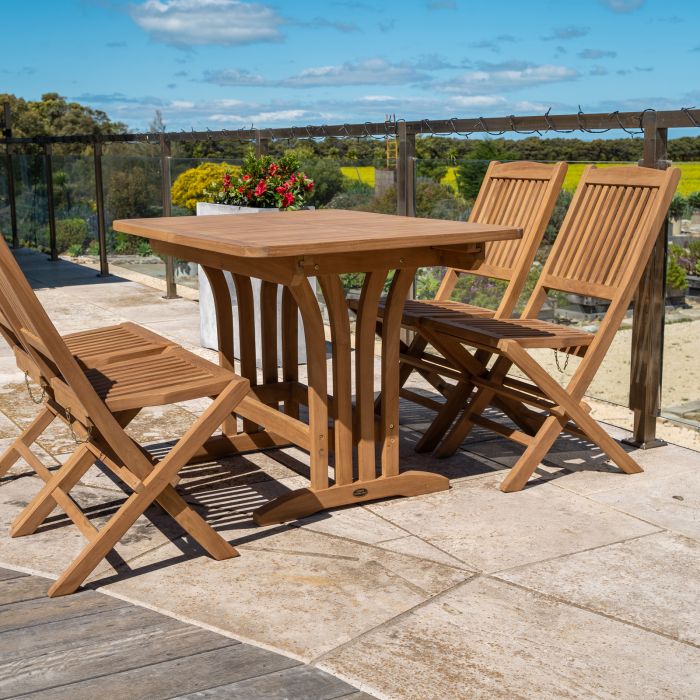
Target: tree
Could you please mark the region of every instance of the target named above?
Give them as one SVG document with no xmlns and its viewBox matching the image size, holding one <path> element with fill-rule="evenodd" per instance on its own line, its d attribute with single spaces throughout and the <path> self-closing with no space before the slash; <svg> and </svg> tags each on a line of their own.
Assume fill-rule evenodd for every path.
<svg viewBox="0 0 700 700">
<path fill-rule="evenodd" d="M 57 93 L 44 93 L 39 101 L 28 101 L 11 94 L 0 94 L 0 103 L 9 102 L 12 115 L 12 136 L 23 137 L 50 135 L 63 136 L 81 134 L 96 135 L 125 133 L 126 127 L 123 123 L 112 121 L 105 112 L 88 107 L 75 102 L 69 102 Z M 80 152 L 85 147 L 79 144 L 76 151 Z"/>
<path fill-rule="evenodd" d="M 468 201 L 473 201 L 477 195 L 490 161 L 496 160 L 500 161 L 513 159 L 513 155 L 509 150 L 509 145 L 504 139 L 492 140 L 486 139 L 478 142 L 469 155 L 469 160 L 463 161 L 458 169 L 456 177 L 459 191 L 461 196 Z"/>
<path fill-rule="evenodd" d="M 161 110 L 157 109 L 156 108 L 155 113 L 153 120 L 150 123 L 148 129 L 150 133 L 166 133 L 166 125 L 163 120 Z"/>
</svg>

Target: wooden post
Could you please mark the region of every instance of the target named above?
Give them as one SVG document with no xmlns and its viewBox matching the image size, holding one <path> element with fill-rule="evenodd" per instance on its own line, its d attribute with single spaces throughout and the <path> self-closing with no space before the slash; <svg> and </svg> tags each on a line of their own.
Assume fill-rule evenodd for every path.
<svg viewBox="0 0 700 700">
<path fill-rule="evenodd" d="M 48 212 L 50 261 L 58 261 L 56 230 L 55 205 L 53 183 L 52 150 L 52 146 L 49 142 L 43 145 L 45 164 L 45 173 L 47 192 L 47 208 Z"/>
<path fill-rule="evenodd" d="M 171 142 L 165 138 L 164 134 L 160 134 L 160 140 L 161 152 L 160 156 L 161 162 L 161 172 L 162 210 L 163 216 L 172 216 L 171 191 L 171 174 L 170 169 L 171 147 Z M 168 254 L 165 259 L 166 299 L 173 299 L 178 297 L 175 279 L 175 267 L 174 258 Z"/>
<path fill-rule="evenodd" d="M 641 279 L 635 299 L 632 338 L 629 406 L 634 412 L 634 428 L 633 437 L 625 442 L 644 449 L 667 444 L 656 437 L 656 420 L 660 410 L 663 359 L 667 236 L 667 222 L 663 223 L 652 256 Z M 655 124 L 644 126 L 644 143 L 643 158 L 639 165 L 666 170 L 669 164 L 667 160 L 667 143 L 668 129 L 658 129 Z"/>
<path fill-rule="evenodd" d="M 260 130 L 256 130 L 255 141 L 255 149 L 256 157 L 259 157 L 263 155 L 267 155 L 269 150 L 269 139 L 263 137 Z"/>
<path fill-rule="evenodd" d="M 103 176 L 102 165 L 102 144 L 97 141 L 93 141 L 93 147 L 95 178 L 96 207 L 98 231 L 98 238 L 100 265 L 100 276 L 109 276 L 109 271 L 107 254 L 106 235 L 106 226 L 104 202 Z"/>
<path fill-rule="evenodd" d="M 16 205 L 16 196 L 14 176 L 14 168 L 12 156 L 12 146 L 8 144 L 6 147 L 6 165 L 8 196 L 10 212 L 12 239 L 12 248 L 19 248 Z M 11 108 L 8 101 L 4 105 L 4 123 L 3 134 L 5 138 L 12 138 L 12 123 Z"/>
</svg>

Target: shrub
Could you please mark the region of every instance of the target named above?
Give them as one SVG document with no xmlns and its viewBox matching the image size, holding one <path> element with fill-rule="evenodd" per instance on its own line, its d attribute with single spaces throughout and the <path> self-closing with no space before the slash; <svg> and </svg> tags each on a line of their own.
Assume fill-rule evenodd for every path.
<svg viewBox="0 0 700 700">
<path fill-rule="evenodd" d="M 96 240 L 91 240 L 87 248 L 87 254 L 93 256 L 99 256 L 99 242 Z"/>
<path fill-rule="evenodd" d="M 80 255 L 82 251 L 82 246 L 78 244 L 74 244 L 70 245 L 67 251 L 67 255 L 71 257 L 76 257 Z"/>
<path fill-rule="evenodd" d="M 86 221 L 78 218 L 60 220 L 56 222 L 56 241 L 58 253 L 62 253 L 68 250 L 72 246 L 78 246 L 82 249 L 83 244 L 88 236 L 89 229 Z"/>
<path fill-rule="evenodd" d="M 305 173 L 314 183 L 314 187 L 307 201 L 308 204 L 317 207 L 322 207 L 326 206 L 338 195 L 344 190 L 345 179 L 338 165 L 335 161 L 328 159 L 315 159 L 304 164 L 304 169 Z"/>
<path fill-rule="evenodd" d="M 563 189 L 559 194 L 551 217 L 544 234 L 543 242 L 550 245 L 553 244 L 560 229 L 573 196 L 572 192 Z"/>
<path fill-rule="evenodd" d="M 238 172 L 239 168 L 226 163 L 203 163 L 196 167 L 186 170 L 178 176 L 171 188 L 172 202 L 176 206 L 185 208 L 192 212 L 196 211 L 196 201 L 205 201 L 205 191 L 213 186 L 218 187 L 225 174 L 232 175 Z"/>
<path fill-rule="evenodd" d="M 483 139 L 473 148 L 469 155 L 469 160 L 464 161 L 459 167 L 456 176 L 459 193 L 467 200 L 475 200 L 490 162 L 494 160 L 503 161 L 512 159 L 512 154 L 508 151 L 509 146 L 504 139 L 491 140 Z"/>
<path fill-rule="evenodd" d="M 333 197 L 328 204 L 328 208 L 349 210 L 356 209 L 361 209 L 368 206 L 374 195 L 374 189 L 365 183 L 358 181 L 353 181 L 345 185 L 344 189 Z"/>
<path fill-rule="evenodd" d="M 689 209 L 688 202 L 681 194 L 675 194 L 669 207 L 669 217 L 676 220 L 681 219 L 687 216 Z"/>
<path fill-rule="evenodd" d="M 694 211 L 696 210 L 700 211 L 700 191 L 696 191 L 688 195 L 687 199 L 687 203 L 689 208 Z"/>
</svg>

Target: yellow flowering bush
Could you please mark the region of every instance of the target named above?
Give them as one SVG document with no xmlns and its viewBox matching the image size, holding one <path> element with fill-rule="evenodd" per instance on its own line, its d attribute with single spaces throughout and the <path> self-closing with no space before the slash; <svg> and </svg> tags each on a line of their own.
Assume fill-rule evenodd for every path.
<svg viewBox="0 0 700 700">
<path fill-rule="evenodd" d="M 236 175 L 241 168 L 227 163 L 215 163 L 205 162 L 196 167 L 186 170 L 179 175 L 173 184 L 171 190 L 172 203 L 177 206 L 185 208 L 192 212 L 196 211 L 196 201 L 209 201 L 210 197 L 206 193 L 213 185 L 217 187 L 225 175 Z"/>
</svg>

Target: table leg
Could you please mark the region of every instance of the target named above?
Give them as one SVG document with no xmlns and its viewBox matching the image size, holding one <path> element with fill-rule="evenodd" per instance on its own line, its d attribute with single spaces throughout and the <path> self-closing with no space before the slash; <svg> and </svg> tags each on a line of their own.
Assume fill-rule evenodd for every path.
<svg viewBox="0 0 700 700">
<path fill-rule="evenodd" d="M 334 458 L 334 478 L 336 486 L 353 482 L 353 434 L 351 352 L 351 341 L 349 313 L 341 280 L 337 275 L 325 275 L 318 278 L 328 310 L 332 336 L 333 396 Z"/>
<path fill-rule="evenodd" d="M 413 271 L 397 271 L 390 291 L 385 318 L 386 335 L 383 343 L 382 364 L 382 395 L 392 399 L 383 399 L 383 425 L 382 476 L 377 479 L 375 461 L 376 432 L 374 408 L 374 335 L 378 303 L 388 271 L 370 273 L 366 276 L 358 310 L 356 333 L 356 380 L 358 479 L 353 481 L 350 420 L 352 408 L 350 365 L 349 320 L 339 278 L 333 274 L 319 279 L 328 306 L 333 342 L 334 418 L 336 480 L 329 486 L 326 453 L 327 430 L 320 430 L 327 425 L 328 415 L 325 348 L 322 320 L 317 301 L 308 283 L 290 287 L 303 317 L 307 345 L 311 452 L 311 485 L 278 498 L 255 511 L 253 517 L 258 525 L 283 522 L 304 517 L 325 509 L 388 497 L 417 495 L 449 489 L 449 480 L 439 475 L 416 471 L 398 474 L 398 431 L 399 333 L 403 303 L 413 277 Z"/>
<path fill-rule="evenodd" d="M 415 276 L 416 268 L 396 270 L 386 302 L 382 327 L 382 354 L 381 361 L 382 371 L 381 404 L 382 476 L 387 477 L 396 476 L 399 472 L 399 405 L 400 339 L 401 323 L 405 301 Z"/>
</svg>

